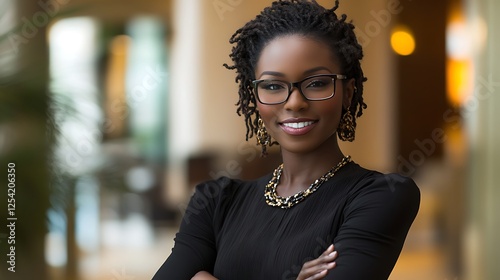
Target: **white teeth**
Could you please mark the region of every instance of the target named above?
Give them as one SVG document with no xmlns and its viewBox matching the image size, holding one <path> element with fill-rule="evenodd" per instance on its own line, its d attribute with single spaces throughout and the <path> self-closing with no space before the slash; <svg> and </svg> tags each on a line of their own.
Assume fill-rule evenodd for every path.
<svg viewBox="0 0 500 280">
<path fill-rule="evenodd" d="M 288 127 L 296 129 L 306 127 L 304 126 L 308 126 L 314 123 L 312 122 L 314 121 L 310 121 L 306 122 L 290 123 L 283 123 L 283 125 Z"/>
</svg>

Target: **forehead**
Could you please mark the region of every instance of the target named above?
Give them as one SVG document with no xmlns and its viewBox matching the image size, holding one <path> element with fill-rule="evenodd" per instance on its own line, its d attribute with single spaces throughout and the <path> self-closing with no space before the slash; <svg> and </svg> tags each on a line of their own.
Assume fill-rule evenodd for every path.
<svg viewBox="0 0 500 280">
<path fill-rule="evenodd" d="M 268 43 L 262 50 L 257 63 L 255 71 L 256 78 L 259 78 L 262 72 L 269 71 L 279 72 L 285 75 L 282 76 L 291 76 L 295 77 L 299 76 L 306 71 L 310 69 L 322 67 L 327 68 L 332 73 L 337 73 L 341 70 L 337 58 L 333 51 L 329 45 L 319 40 L 301 35 L 288 35 L 275 38 Z"/>
</svg>

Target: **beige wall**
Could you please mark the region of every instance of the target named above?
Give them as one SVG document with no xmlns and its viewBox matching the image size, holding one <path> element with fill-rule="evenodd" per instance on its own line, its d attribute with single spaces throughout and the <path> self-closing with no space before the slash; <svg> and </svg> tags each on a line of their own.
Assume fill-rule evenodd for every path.
<svg viewBox="0 0 500 280">
<path fill-rule="evenodd" d="M 228 4 L 228 10 L 216 9 L 214 5 L 215 1 L 203 1 L 202 28 L 201 50 L 202 56 L 201 62 L 202 76 L 200 81 L 203 85 L 201 93 L 201 100 L 204 105 L 202 109 L 203 123 L 201 127 L 202 138 L 200 149 L 221 148 L 235 152 L 238 144 L 244 141 L 246 131 L 243 118 L 237 117 L 235 104 L 238 99 L 237 85 L 234 81 L 235 73 L 222 66 L 223 62 L 232 65 L 229 55 L 232 46 L 228 42 L 230 37 L 238 28 L 242 26 L 268 4 L 268 1 L 257 1 L 239 0 L 227 1 L 223 0 L 217 2 L 228 3 L 234 3 L 234 7 Z"/>
<path fill-rule="evenodd" d="M 185 110 L 197 109 L 198 121 L 192 120 L 187 128 L 196 139 L 190 138 L 190 149 L 184 153 L 191 153 L 207 149 L 224 149 L 236 153 L 237 146 L 244 141 L 245 127 L 243 119 L 236 116 L 237 86 L 234 82 L 235 74 L 221 66 L 226 62 L 230 64 L 229 54 L 231 47 L 228 41 L 235 30 L 251 19 L 264 7 L 272 1 L 226 0 L 211 1 L 186 1 L 193 3 L 198 2 L 201 11 L 199 19 L 195 19 L 200 29 L 192 33 L 191 36 L 201 35 L 195 46 L 188 46 L 197 53 L 190 54 L 197 58 L 197 63 L 191 67 L 198 77 L 196 86 L 190 88 L 191 92 L 184 94 L 191 96 L 193 105 L 188 108 L 181 108 L 175 103 L 176 111 L 188 114 Z M 363 42 L 365 53 L 363 64 L 365 74 L 369 79 L 365 87 L 365 100 L 369 107 L 359 122 L 356 141 L 345 145 L 345 151 L 353 156 L 354 160 L 365 166 L 385 171 L 390 170 L 395 159 L 393 148 L 394 131 L 393 88 L 390 81 L 394 80 L 392 65 L 392 54 L 389 48 L 389 39 L 390 25 L 395 22 L 395 14 L 389 13 L 390 17 L 382 18 L 376 15 L 393 11 L 395 7 L 387 8 L 388 2 L 384 0 L 356 1 L 356 6 L 345 2 L 340 10 L 348 14 L 355 24 L 366 36 Z M 171 149 L 177 151 L 186 143 L 178 137 Z M 173 40 L 186 34 L 180 35 L 180 25 L 175 26 Z M 178 45 L 172 54 L 174 58 L 184 48 Z M 405 7 L 397 1 L 389 1 L 401 10 Z M 226 10 L 216 8 L 217 3 L 227 4 Z M 319 1 L 327 6 L 332 5 L 333 1 Z M 177 25 L 184 18 L 178 15 Z M 174 74 L 178 64 L 171 69 Z M 175 122 L 185 120 L 177 117 Z M 175 132 L 170 135 L 176 137 Z M 254 139 L 249 143 L 254 144 Z M 195 14 L 186 15 L 191 17 Z"/>
<path fill-rule="evenodd" d="M 466 279 L 476 280 L 487 279 L 500 279 L 500 266 L 498 265 L 500 257 L 500 248 L 498 240 L 500 233 L 500 202 L 500 189 L 498 185 L 500 181 L 499 169 L 500 165 L 500 132 L 498 122 L 500 115 L 500 57 L 498 53 L 500 46 L 500 34 L 498 33 L 500 4 L 497 0 L 487 0 L 475 1 L 469 0 L 469 20 L 483 19 L 488 27 L 488 35 L 486 49 L 477 55 L 475 63 L 477 70 L 474 79 L 474 94 L 470 97 L 477 102 L 477 107 L 471 106 L 463 109 L 467 121 L 470 144 L 469 177 L 467 195 L 467 223 L 465 245 L 466 250 L 464 262 L 466 273 Z"/>
</svg>

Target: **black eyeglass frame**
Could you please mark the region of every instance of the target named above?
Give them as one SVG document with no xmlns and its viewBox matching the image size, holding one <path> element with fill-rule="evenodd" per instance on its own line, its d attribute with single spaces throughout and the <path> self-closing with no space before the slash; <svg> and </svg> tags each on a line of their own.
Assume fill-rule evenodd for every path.
<svg viewBox="0 0 500 280">
<path fill-rule="evenodd" d="M 305 99 L 309 101 L 320 101 L 329 99 L 334 97 L 336 92 L 336 80 L 346 80 L 348 76 L 340 74 L 319 74 L 317 75 L 309 76 L 300 81 L 294 82 L 289 82 L 276 79 L 269 79 L 253 80 L 252 83 L 254 88 L 254 92 L 257 99 L 260 103 L 267 105 L 275 105 L 282 104 L 287 102 L 295 86 L 299 91 L 302 96 Z M 333 79 L 334 89 L 331 95 L 327 97 L 316 99 L 310 99 L 306 97 L 302 91 L 301 86 L 303 82 L 312 78 L 316 78 L 317 77 L 329 77 Z M 270 103 L 266 102 L 262 102 L 259 97 L 258 90 L 257 88 L 260 83 L 266 81 L 270 82 L 274 81 L 284 83 L 288 85 L 288 94 L 287 98 L 283 101 Z"/>
</svg>

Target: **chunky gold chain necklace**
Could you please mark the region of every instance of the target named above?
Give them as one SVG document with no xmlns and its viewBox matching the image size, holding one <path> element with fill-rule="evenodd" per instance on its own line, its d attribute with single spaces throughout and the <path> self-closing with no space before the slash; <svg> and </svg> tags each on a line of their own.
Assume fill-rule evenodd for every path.
<svg viewBox="0 0 500 280">
<path fill-rule="evenodd" d="M 327 181 L 334 176 L 337 171 L 351 161 L 351 156 L 346 156 L 334 167 L 321 177 L 311 184 L 308 188 L 297 193 L 291 196 L 286 197 L 282 197 L 277 194 L 276 190 L 280 180 L 282 174 L 283 168 L 283 164 L 281 164 L 273 171 L 273 176 L 269 182 L 265 187 L 265 195 L 266 203 L 271 206 L 278 207 L 285 209 L 288 209 L 302 201 L 307 197 L 316 191 L 323 183 Z"/>
</svg>

